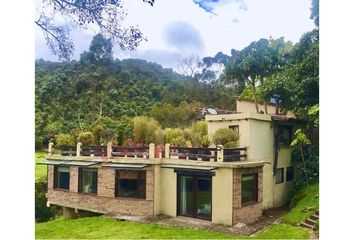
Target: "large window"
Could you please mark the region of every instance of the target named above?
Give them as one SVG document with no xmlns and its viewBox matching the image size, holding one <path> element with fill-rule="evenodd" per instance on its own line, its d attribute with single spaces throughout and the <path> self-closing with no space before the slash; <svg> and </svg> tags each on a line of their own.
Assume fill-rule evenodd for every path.
<svg viewBox="0 0 354 240">
<path fill-rule="evenodd" d="M 278 125 L 278 130 L 279 138 L 278 145 L 281 146 L 289 146 L 291 144 L 292 138 L 292 127 L 290 126 L 280 125 L 279 127 Z"/>
<path fill-rule="evenodd" d="M 242 177 L 242 205 L 258 201 L 258 174 L 243 174 Z"/>
<path fill-rule="evenodd" d="M 146 193 L 146 171 L 128 170 L 117 170 L 116 172 L 115 189 L 115 197 L 119 197 L 140 198 L 145 199 Z"/>
<path fill-rule="evenodd" d="M 294 167 L 287 167 L 286 172 L 286 180 L 287 182 L 292 181 L 293 181 L 294 177 Z"/>
<path fill-rule="evenodd" d="M 54 171 L 54 187 L 58 189 L 64 189 L 68 190 L 69 189 L 70 179 L 70 169 L 69 167 L 55 166 Z"/>
<path fill-rule="evenodd" d="M 284 168 L 278 168 L 277 170 L 276 168 L 276 173 L 275 178 L 276 178 L 275 182 L 276 184 L 283 183 L 284 181 Z"/>
<path fill-rule="evenodd" d="M 91 193 L 96 194 L 97 192 L 97 169 L 85 168 L 80 168 L 80 183 L 79 188 L 80 186 L 80 192 L 85 193 Z"/>
</svg>

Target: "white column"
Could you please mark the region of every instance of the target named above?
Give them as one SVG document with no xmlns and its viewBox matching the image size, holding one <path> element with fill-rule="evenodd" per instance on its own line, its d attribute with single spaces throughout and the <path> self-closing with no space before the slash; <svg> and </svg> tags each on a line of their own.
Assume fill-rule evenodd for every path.
<svg viewBox="0 0 354 240">
<path fill-rule="evenodd" d="M 223 147 L 222 145 L 218 145 L 217 148 L 217 162 L 223 162 L 224 158 L 224 154 Z"/>
<path fill-rule="evenodd" d="M 78 157 L 80 157 L 81 153 L 81 149 L 82 143 L 78 142 L 77 144 L 76 155 Z"/>
</svg>

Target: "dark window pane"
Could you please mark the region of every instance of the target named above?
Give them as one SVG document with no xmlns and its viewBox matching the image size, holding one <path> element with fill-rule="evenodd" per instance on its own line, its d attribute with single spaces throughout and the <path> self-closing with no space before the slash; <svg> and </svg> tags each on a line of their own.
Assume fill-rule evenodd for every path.
<svg viewBox="0 0 354 240">
<path fill-rule="evenodd" d="M 242 177 L 242 204 L 244 204 L 250 202 L 257 201 L 258 199 L 258 174 L 243 174 Z"/>
<path fill-rule="evenodd" d="M 276 169 L 276 177 L 275 175 L 276 179 L 275 182 L 276 184 L 281 183 L 283 183 L 284 179 L 284 170 L 283 168 L 280 168 Z"/>
<path fill-rule="evenodd" d="M 197 207 L 197 215 L 201 217 L 208 218 L 212 217 L 211 216 L 211 200 L 212 196 L 211 191 L 211 178 L 204 178 L 198 177 L 197 180 L 196 205 L 197 204 L 196 209 Z"/>
<path fill-rule="evenodd" d="M 121 170 L 117 170 L 119 171 L 116 171 L 116 180 L 115 195 L 119 197 L 143 198 L 145 198 L 146 193 L 146 171 Z"/>
<path fill-rule="evenodd" d="M 55 188 L 64 189 L 69 189 L 70 181 L 70 168 L 68 167 L 60 167 L 56 166 L 55 169 Z"/>
<path fill-rule="evenodd" d="M 86 193 L 97 193 L 97 169 L 81 169 L 81 192 Z"/>
<path fill-rule="evenodd" d="M 286 175 L 286 179 L 287 183 L 289 181 L 293 181 L 294 177 L 294 167 L 287 167 Z"/>
<path fill-rule="evenodd" d="M 278 144 L 280 146 L 289 146 L 292 140 L 292 127 L 290 126 L 278 126 L 279 141 Z"/>
</svg>

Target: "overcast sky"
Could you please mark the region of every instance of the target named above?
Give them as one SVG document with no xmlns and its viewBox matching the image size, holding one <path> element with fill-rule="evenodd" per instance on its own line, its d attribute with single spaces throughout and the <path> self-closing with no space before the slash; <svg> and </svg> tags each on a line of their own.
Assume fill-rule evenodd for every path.
<svg viewBox="0 0 354 240">
<path fill-rule="evenodd" d="M 128 16 L 125 20 L 126 25 L 138 25 L 145 36 L 148 40 L 144 42 L 134 52 L 123 51 L 114 46 L 114 57 L 119 59 L 126 58 L 140 58 L 159 63 L 165 67 L 176 67 L 181 58 L 197 55 L 201 58 L 207 56 L 213 56 L 220 51 L 230 55 L 231 48 L 239 50 L 243 48 L 253 41 L 268 37 L 276 38 L 283 37 L 287 40 L 296 43 L 304 32 L 311 30 L 316 26 L 310 18 L 311 0 L 156 0 L 153 7 L 140 0 L 125 0 L 125 6 L 128 11 Z M 81 52 L 87 50 L 94 34 L 93 30 L 74 30 L 72 34 L 76 50 L 73 58 L 78 59 Z M 45 42 L 41 31 L 36 26 L 36 58 L 57 61 L 56 56 L 52 55 Z"/>
</svg>

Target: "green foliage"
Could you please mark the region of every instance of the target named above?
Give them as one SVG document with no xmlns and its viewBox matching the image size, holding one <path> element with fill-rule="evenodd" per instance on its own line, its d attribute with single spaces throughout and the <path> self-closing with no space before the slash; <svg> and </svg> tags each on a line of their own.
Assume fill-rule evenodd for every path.
<svg viewBox="0 0 354 240">
<path fill-rule="evenodd" d="M 160 103 L 153 105 L 149 114 L 160 123 L 163 128 L 172 127 L 184 127 L 190 125 L 195 115 L 195 111 L 194 111 L 193 107 L 185 102 L 183 102 L 177 107 L 173 107 L 171 104 L 165 103 L 160 104 Z"/>
<path fill-rule="evenodd" d="M 83 146 L 93 145 L 94 143 L 94 136 L 92 132 L 84 132 L 80 134 L 78 138 L 78 142 L 82 143 Z"/>
<path fill-rule="evenodd" d="M 37 180 L 35 184 L 35 218 L 36 222 L 42 222 L 47 221 L 53 219 L 58 211 L 58 207 L 46 207 L 47 197 L 46 199 L 47 183 L 45 178 L 40 178 L 42 179 Z"/>
<path fill-rule="evenodd" d="M 214 144 L 217 145 L 222 145 L 226 148 L 228 148 L 237 147 L 239 144 L 239 134 L 235 132 L 235 131 L 231 129 L 222 128 L 217 130 L 216 130 L 214 134 L 212 139 Z"/>
<path fill-rule="evenodd" d="M 141 117 L 136 117 L 133 119 L 134 123 L 134 139 L 135 143 L 139 144 L 143 144 L 148 145 L 146 144 L 154 143 L 157 137 L 158 137 L 157 141 L 161 141 L 161 137 L 160 134 L 161 128 L 159 124 L 155 119 L 149 117 L 143 116 L 139 116 Z"/>
<path fill-rule="evenodd" d="M 302 158 L 300 149 L 294 149 L 292 152 L 292 159 L 293 165 L 294 163 L 295 170 L 298 174 L 299 175 L 295 177 L 293 188 L 290 194 L 292 195 L 297 191 L 302 188 L 307 184 L 305 180 L 306 180 L 306 174 L 307 172 L 308 179 L 310 184 L 319 182 L 319 150 L 317 147 L 311 146 L 310 147 L 304 148 L 304 153 L 305 167 Z"/>
<path fill-rule="evenodd" d="M 45 165 L 37 165 L 36 163 L 35 167 L 35 180 L 36 182 L 42 179 L 45 179 L 47 175 L 47 166 Z M 35 152 L 35 163 L 45 161 L 45 156 L 48 154 L 45 152 Z"/>
<path fill-rule="evenodd" d="M 293 141 L 291 142 L 290 146 L 300 146 L 311 145 L 311 143 L 310 141 L 302 129 L 297 129 L 295 132 Z"/>
<path fill-rule="evenodd" d="M 311 107 L 310 108 L 308 112 L 309 116 L 310 116 L 310 120 L 316 124 L 317 125 L 319 125 L 319 104 L 316 104 Z"/>
<path fill-rule="evenodd" d="M 173 138 L 170 143 L 172 145 L 170 146 L 181 147 L 186 147 L 187 144 L 185 138 L 181 136 L 176 136 L 178 137 Z"/>
<path fill-rule="evenodd" d="M 66 146 L 70 146 L 75 145 L 75 139 L 69 134 L 59 133 L 61 134 L 57 134 L 55 137 L 56 146 L 59 147 Z"/>
<path fill-rule="evenodd" d="M 204 121 L 198 121 L 190 128 L 189 137 L 189 139 L 194 147 L 207 147 L 210 145 L 210 141 L 208 136 L 207 127 L 207 123 Z"/>
<path fill-rule="evenodd" d="M 283 218 L 284 223 L 295 225 L 305 220 L 311 216 L 315 211 L 319 209 L 319 183 L 314 184 L 302 187 L 302 188 L 297 190 L 291 200 L 290 206 L 292 207 L 291 211 L 286 214 Z"/>
<path fill-rule="evenodd" d="M 184 135 L 184 131 L 182 129 L 178 128 L 170 129 L 172 128 L 168 128 L 163 130 L 164 140 L 165 144 L 168 143 L 172 144 L 172 141 L 177 138 L 180 139 L 185 139 Z M 185 143 L 185 140 L 184 141 Z"/>
</svg>

